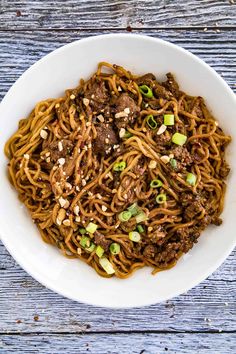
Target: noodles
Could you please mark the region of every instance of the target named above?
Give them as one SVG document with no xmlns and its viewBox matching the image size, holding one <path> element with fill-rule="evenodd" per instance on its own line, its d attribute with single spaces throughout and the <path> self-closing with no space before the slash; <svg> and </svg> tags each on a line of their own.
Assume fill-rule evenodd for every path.
<svg viewBox="0 0 236 354">
<path fill-rule="evenodd" d="M 191 249 L 203 230 L 210 224 L 221 225 L 219 217 L 223 209 L 225 189 L 225 182 L 229 169 L 224 157 L 226 147 L 230 140 L 224 133 L 206 107 L 201 97 L 192 97 L 182 92 L 171 74 L 167 74 L 167 80 L 160 84 L 151 73 L 138 77 L 121 67 L 100 62 L 97 72 L 86 82 L 82 80 L 77 88 L 66 91 L 65 96 L 58 99 L 49 99 L 38 103 L 27 118 L 21 120 L 17 131 L 5 144 L 5 153 L 9 160 L 8 168 L 10 181 L 18 192 L 19 198 L 26 206 L 44 241 L 57 246 L 66 257 L 81 259 L 95 269 L 98 274 L 105 277 L 115 275 L 120 278 L 126 278 L 139 268 L 146 266 L 153 266 L 153 273 L 173 267 L 181 255 Z"/>
</svg>

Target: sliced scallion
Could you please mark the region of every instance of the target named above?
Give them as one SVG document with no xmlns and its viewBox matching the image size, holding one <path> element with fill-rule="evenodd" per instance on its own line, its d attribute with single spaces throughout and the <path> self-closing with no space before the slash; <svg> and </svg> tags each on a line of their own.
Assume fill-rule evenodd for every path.
<svg viewBox="0 0 236 354">
<path fill-rule="evenodd" d="M 86 231 L 92 234 L 96 231 L 98 226 L 94 223 L 91 222 L 87 225 L 86 230 Z"/>
<path fill-rule="evenodd" d="M 188 173 L 186 177 L 186 182 L 192 186 L 194 186 L 196 183 L 196 179 L 197 179 L 195 175 L 191 173 Z"/>
<path fill-rule="evenodd" d="M 137 215 L 135 216 L 136 222 L 136 223 L 140 223 L 146 221 L 148 218 L 146 214 L 142 211 Z"/>
<path fill-rule="evenodd" d="M 173 169 L 176 169 L 177 167 L 177 163 L 176 159 L 172 158 L 170 160 L 170 164 Z"/>
<path fill-rule="evenodd" d="M 81 234 L 83 235 L 87 232 L 85 228 L 79 228 L 80 235 Z"/>
<path fill-rule="evenodd" d="M 121 222 L 125 222 L 129 220 L 132 216 L 131 212 L 129 211 L 124 211 L 120 213 L 118 217 Z"/>
<path fill-rule="evenodd" d="M 134 231 L 130 232 L 129 233 L 129 239 L 134 242 L 139 242 L 141 239 L 141 237 L 139 233 L 140 232 Z"/>
<path fill-rule="evenodd" d="M 139 90 L 143 96 L 148 97 L 146 98 L 151 98 L 153 97 L 153 93 L 151 88 L 146 85 L 141 85 L 140 87 L 139 85 Z"/>
<path fill-rule="evenodd" d="M 133 203 L 132 205 L 127 208 L 127 209 L 131 214 L 133 216 L 137 215 L 139 212 L 140 211 L 138 206 L 137 203 Z"/>
<path fill-rule="evenodd" d="M 162 181 L 158 179 L 155 179 L 150 182 L 150 187 L 153 188 L 158 188 L 162 186 L 163 185 Z"/>
<path fill-rule="evenodd" d="M 115 271 L 112 265 L 108 259 L 104 257 L 99 259 L 99 263 L 101 266 L 106 272 L 106 273 L 110 275 L 115 273 Z"/>
<path fill-rule="evenodd" d="M 90 247 L 86 247 L 86 251 L 91 252 L 93 252 L 95 250 L 96 246 L 94 243 L 91 243 Z"/>
<path fill-rule="evenodd" d="M 137 225 L 137 230 L 139 233 L 143 233 L 145 231 L 142 225 Z"/>
<path fill-rule="evenodd" d="M 125 131 L 125 133 L 123 137 L 125 139 L 127 139 L 133 136 L 133 134 L 128 131 Z"/>
<path fill-rule="evenodd" d="M 122 162 L 118 162 L 114 164 L 113 169 L 114 171 L 118 172 L 123 171 L 126 167 L 126 162 L 124 161 L 120 161 Z"/>
<path fill-rule="evenodd" d="M 120 250 L 120 245 L 117 243 L 112 243 L 109 248 L 111 253 L 114 255 L 115 255 L 119 254 Z"/>
<path fill-rule="evenodd" d="M 101 258 L 102 257 L 104 253 L 104 250 L 99 244 L 96 249 L 96 253 L 99 258 Z"/>
<path fill-rule="evenodd" d="M 147 116 L 146 119 L 147 125 L 153 130 L 155 130 L 157 127 L 157 123 L 153 116 L 153 114 L 152 116 L 151 114 Z"/>
<path fill-rule="evenodd" d="M 158 194 L 156 198 L 156 202 L 159 204 L 161 204 L 165 202 L 167 198 L 166 199 L 166 194 L 161 193 L 163 194 Z"/>
<path fill-rule="evenodd" d="M 169 126 L 175 125 L 174 124 L 175 120 L 175 116 L 172 114 L 165 114 L 164 117 L 164 125 Z"/>
<path fill-rule="evenodd" d="M 176 145 L 180 145 L 180 146 L 184 145 L 187 139 L 187 136 L 183 134 L 176 132 L 178 133 L 173 134 L 172 138 L 172 142 L 176 144 Z"/>
<path fill-rule="evenodd" d="M 90 238 L 86 236 L 82 236 L 81 240 L 80 241 L 80 245 L 84 248 L 90 247 Z"/>
</svg>

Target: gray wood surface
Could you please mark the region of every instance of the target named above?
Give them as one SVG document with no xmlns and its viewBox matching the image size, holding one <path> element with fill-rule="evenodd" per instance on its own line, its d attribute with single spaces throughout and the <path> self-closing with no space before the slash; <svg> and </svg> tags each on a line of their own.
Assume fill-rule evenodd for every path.
<svg viewBox="0 0 236 354">
<path fill-rule="evenodd" d="M 167 302 L 143 308 L 126 310 L 113 310 L 89 306 L 71 301 L 60 296 L 45 288 L 23 271 L 0 243 L 0 353 L 92 353 L 96 354 L 111 353 L 176 353 L 227 354 L 236 352 L 236 264 L 235 251 L 231 254 L 220 268 L 206 280 L 189 292 Z M 16 79 L 31 65 L 46 54 L 59 47 L 74 40 L 93 35 L 124 32 L 130 25 L 132 32 L 149 35 L 171 41 L 189 50 L 203 59 L 217 71 L 236 93 L 236 1 L 188 0 L 173 1 L 169 0 L 154 1 L 126 0 L 38 1 L 0 0 L 0 100 Z"/>
<path fill-rule="evenodd" d="M 0 28 L 5 29 L 49 29 L 53 28 L 62 29 L 111 29 L 124 28 L 128 25 L 135 28 L 159 28 L 199 26 L 197 27 L 208 26 L 216 27 L 219 26 L 225 26 L 230 27 L 235 24 L 236 18 L 236 9 L 232 1 L 224 0 L 179 0 L 177 1 L 169 0 L 82 0 L 78 1 L 74 0 L 51 0 L 47 1 L 37 0 L 2 0 L 0 23 Z"/>
</svg>

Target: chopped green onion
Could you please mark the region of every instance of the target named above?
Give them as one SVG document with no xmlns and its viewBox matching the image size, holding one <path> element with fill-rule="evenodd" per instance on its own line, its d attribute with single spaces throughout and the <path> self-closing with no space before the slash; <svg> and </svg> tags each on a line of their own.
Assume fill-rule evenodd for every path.
<svg viewBox="0 0 236 354">
<path fill-rule="evenodd" d="M 133 204 L 126 209 L 131 213 L 132 216 L 136 216 L 140 211 L 139 207 L 138 207 L 137 203 L 135 203 Z"/>
<path fill-rule="evenodd" d="M 99 244 L 96 249 L 96 253 L 99 258 L 101 258 L 102 257 L 104 253 L 104 250 Z"/>
<path fill-rule="evenodd" d="M 153 97 L 153 93 L 151 88 L 146 85 L 141 85 L 140 87 L 139 85 L 139 90 L 143 96 L 148 97 L 146 98 L 151 98 Z"/>
<path fill-rule="evenodd" d="M 140 232 L 134 231 L 130 232 L 129 233 L 129 239 L 134 242 L 139 242 L 141 239 L 141 237 L 139 233 Z"/>
<path fill-rule="evenodd" d="M 187 139 L 187 136 L 180 133 L 177 133 L 173 134 L 172 138 L 172 142 L 176 144 L 181 146 L 184 145 Z"/>
<path fill-rule="evenodd" d="M 126 167 L 126 162 L 124 161 L 120 161 L 122 162 L 118 162 L 114 164 L 113 169 L 113 170 L 118 172 L 123 171 Z"/>
<path fill-rule="evenodd" d="M 93 252 L 95 250 L 96 246 L 94 243 L 91 243 L 90 247 L 87 248 L 86 246 L 86 251 L 91 252 Z"/>
<path fill-rule="evenodd" d="M 162 181 L 158 179 L 155 179 L 150 182 L 150 187 L 153 188 L 157 188 L 162 186 L 163 185 Z"/>
<path fill-rule="evenodd" d="M 134 218 L 136 219 L 136 223 L 140 223 L 147 220 L 148 218 L 146 214 L 142 211 Z"/>
<path fill-rule="evenodd" d="M 124 211 L 120 213 L 118 217 L 120 218 L 118 219 L 122 222 L 125 222 L 129 220 L 132 216 L 131 212 L 129 211 Z"/>
<path fill-rule="evenodd" d="M 155 130 L 157 127 L 157 123 L 153 116 L 154 115 L 149 114 L 151 115 L 149 115 L 146 117 L 146 121 L 149 127 L 153 130 Z"/>
<path fill-rule="evenodd" d="M 172 158 L 170 160 L 171 167 L 174 169 L 178 168 L 177 167 L 177 163 L 176 159 Z"/>
<path fill-rule="evenodd" d="M 164 117 L 164 125 L 169 126 L 174 125 L 175 117 L 173 114 L 165 114 Z"/>
<path fill-rule="evenodd" d="M 81 241 L 80 239 L 80 244 L 83 248 L 90 247 L 90 238 L 86 236 L 82 236 Z"/>
<path fill-rule="evenodd" d="M 125 131 L 125 133 L 123 137 L 125 139 L 127 139 L 133 136 L 133 134 L 128 131 Z"/>
<path fill-rule="evenodd" d="M 79 228 L 80 235 L 81 234 L 83 235 L 87 232 L 85 228 Z"/>
<path fill-rule="evenodd" d="M 120 245 L 117 243 L 113 243 L 109 246 L 111 247 L 109 248 L 111 253 L 114 255 L 119 254 L 120 250 Z"/>
<path fill-rule="evenodd" d="M 139 233 L 143 233 L 145 231 L 142 225 L 137 225 L 137 229 Z"/>
<path fill-rule="evenodd" d="M 98 226 L 95 224 L 91 222 L 87 225 L 86 230 L 86 231 L 92 234 L 96 231 Z"/>
<path fill-rule="evenodd" d="M 156 198 L 156 202 L 159 204 L 161 204 L 165 202 L 166 200 L 167 199 L 165 194 L 158 194 Z"/>
<path fill-rule="evenodd" d="M 197 179 L 195 175 L 191 173 L 188 173 L 186 178 L 186 182 L 191 185 L 194 186 L 196 183 L 196 179 Z"/>
<path fill-rule="evenodd" d="M 107 274 L 111 274 L 110 275 L 115 273 L 115 271 L 112 265 L 108 259 L 104 257 L 102 258 L 101 259 L 100 257 L 99 262 L 101 266 L 106 272 Z"/>
</svg>

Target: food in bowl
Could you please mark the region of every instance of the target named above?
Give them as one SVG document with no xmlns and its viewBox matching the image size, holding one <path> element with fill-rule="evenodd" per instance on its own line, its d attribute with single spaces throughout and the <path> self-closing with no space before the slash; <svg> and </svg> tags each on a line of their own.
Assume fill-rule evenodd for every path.
<svg viewBox="0 0 236 354">
<path fill-rule="evenodd" d="M 66 90 L 64 97 L 46 100 L 38 103 L 27 118 L 20 121 L 18 129 L 5 145 L 5 153 L 9 159 L 9 178 L 17 191 L 20 199 L 26 206 L 44 241 L 57 246 L 65 256 L 83 260 L 97 271 L 100 276 L 126 278 L 137 269 L 147 266 L 153 267 L 153 273 L 173 267 L 181 256 L 189 251 L 197 241 L 201 233 L 209 224 L 221 225 L 220 215 L 224 207 L 225 181 L 230 169 L 225 159 L 225 149 L 230 141 L 207 108 L 202 97 L 193 97 L 181 91 L 172 74 L 168 73 L 166 81 L 161 83 L 151 73 L 138 77 L 120 66 L 103 62 L 98 65 L 97 72 L 87 81 L 81 80 L 77 88 Z"/>
</svg>

